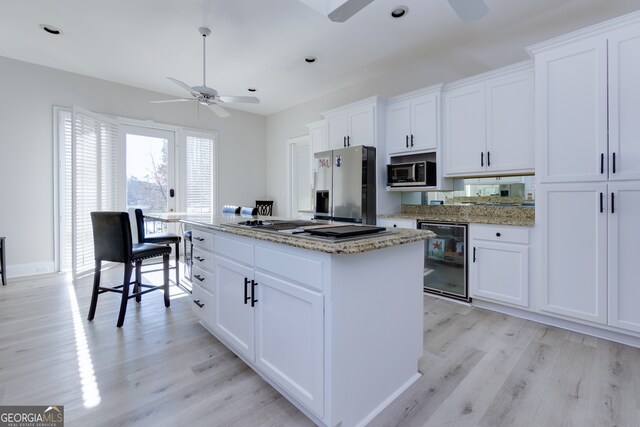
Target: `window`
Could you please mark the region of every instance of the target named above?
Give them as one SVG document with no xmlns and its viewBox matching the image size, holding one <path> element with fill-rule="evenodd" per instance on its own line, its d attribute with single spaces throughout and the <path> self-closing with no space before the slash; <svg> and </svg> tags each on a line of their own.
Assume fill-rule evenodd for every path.
<svg viewBox="0 0 640 427">
<path fill-rule="evenodd" d="M 185 190 L 183 194 L 186 194 L 185 203 L 185 209 L 187 213 L 210 214 L 216 212 L 216 189 L 215 170 L 217 165 L 216 160 L 216 150 L 217 134 L 214 133 L 208 134 L 185 131 Z"/>
</svg>

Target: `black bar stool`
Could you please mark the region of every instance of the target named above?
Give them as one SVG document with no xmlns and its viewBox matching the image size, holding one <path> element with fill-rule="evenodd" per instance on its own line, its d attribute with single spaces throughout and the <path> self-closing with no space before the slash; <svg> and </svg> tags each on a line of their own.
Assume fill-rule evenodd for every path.
<svg viewBox="0 0 640 427">
<path fill-rule="evenodd" d="M 122 294 L 117 327 L 121 327 L 124 321 L 128 299 L 135 297 L 139 303 L 143 294 L 160 289 L 164 289 L 164 301 L 165 307 L 170 307 L 169 278 L 169 257 L 171 250 L 170 246 L 143 243 L 133 244 L 128 212 L 91 212 L 93 232 L 95 262 L 94 283 L 88 317 L 89 321 L 93 320 L 97 304 L 98 295 L 105 292 L 114 292 Z M 163 285 L 158 286 L 142 284 L 141 277 L 142 260 L 153 257 L 163 256 Z M 102 261 L 116 262 L 125 264 L 123 284 L 112 288 L 100 286 Z M 134 265 L 136 270 L 135 280 L 131 282 L 131 276 Z M 129 293 L 130 283 L 134 284 L 133 293 Z"/>
<path fill-rule="evenodd" d="M 175 275 L 176 285 L 180 284 L 179 275 L 179 262 L 180 254 L 179 249 L 181 238 L 177 234 L 169 233 L 159 233 L 147 235 L 145 234 L 144 216 L 141 209 L 135 209 L 135 213 L 137 229 L 138 241 L 140 243 L 148 243 L 164 245 L 175 245 L 175 269 L 176 273 Z"/>
<path fill-rule="evenodd" d="M 3 287 L 4 286 L 6 285 L 6 270 L 5 249 L 5 237 L 0 237 L 0 273 Z"/>
</svg>

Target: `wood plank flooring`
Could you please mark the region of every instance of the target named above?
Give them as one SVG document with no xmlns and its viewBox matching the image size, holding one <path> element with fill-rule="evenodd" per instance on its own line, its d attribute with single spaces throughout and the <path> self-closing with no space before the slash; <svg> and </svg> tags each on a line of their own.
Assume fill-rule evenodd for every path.
<svg viewBox="0 0 640 427">
<path fill-rule="evenodd" d="M 94 322 L 86 321 L 92 277 L 81 278 L 74 286 L 66 275 L 50 275 L 10 281 L 7 287 L 0 287 L 0 404 L 65 405 L 66 426 L 313 426 L 308 419 L 197 323 L 191 312 L 191 300 L 173 286 L 171 309 L 164 308 L 160 291 L 145 295 L 140 306 L 131 300 L 123 328 L 115 328 L 119 299 L 115 294 L 101 294 Z M 424 376 L 369 424 L 378 426 L 640 426 L 640 350 L 631 347 L 504 315 L 424 296 L 424 353 L 419 367 Z M 121 277 L 119 268 L 103 275 L 114 284 Z"/>
</svg>

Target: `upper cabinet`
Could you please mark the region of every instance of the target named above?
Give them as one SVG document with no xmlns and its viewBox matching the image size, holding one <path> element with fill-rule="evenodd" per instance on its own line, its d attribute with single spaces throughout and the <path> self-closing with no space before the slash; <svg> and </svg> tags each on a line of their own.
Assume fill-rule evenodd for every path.
<svg viewBox="0 0 640 427">
<path fill-rule="evenodd" d="M 637 77 L 640 73 L 640 25 L 635 24 L 589 36 L 583 35 L 549 46 L 545 44 L 532 47 L 531 51 L 535 58 L 536 82 L 536 123 L 539 152 L 538 172 L 541 183 L 598 181 L 640 179 L 640 85 Z"/>
<path fill-rule="evenodd" d="M 384 106 L 381 98 L 377 97 L 373 97 L 323 113 L 327 123 L 329 149 L 335 149 L 344 148 L 357 145 L 377 146 L 379 120 L 378 116 Z"/>
<path fill-rule="evenodd" d="M 329 150 L 328 135 L 328 128 L 326 120 L 320 120 L 306 125 L 309 130 L 310 140 L 311 140 L 312 152 L 315 153 Z"/>
<path fill-rule="evenodd" d="M 422 151 L 432 151 L 437 149 L 440 132 L 440 106 L 441 84 L 426 89 L 409 93 L 391 100 L 387 107 L 387 150 L 389 155 Z"/>
<path fill-rule="evenodd" d="M 527 62 L 507 67 L 446 86 L 444 92 L 444 120 L 445 176 L 474 176 L 533 172 L 535 167 L 534 154 L 533 67 Z"/>
</svg>

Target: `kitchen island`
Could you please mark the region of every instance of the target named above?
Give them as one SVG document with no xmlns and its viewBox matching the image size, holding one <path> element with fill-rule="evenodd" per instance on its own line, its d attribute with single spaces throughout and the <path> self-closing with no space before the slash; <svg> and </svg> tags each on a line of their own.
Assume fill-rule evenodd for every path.
<svg viewBox="0 0 640 427">
<path fill-rule="evenodd" d="M 193 308 L 201 323 L 205 327 L 319 426 L 364 426 L 420 377 L 418 363 L 423 351 L 423 307 L 422 290 L 423 240 L 431 236 L 429 232 L 410 230 L 388 230 L 384 233 L 340 242 L 326 242 L 301 238 L 290 234 L 272 233 L 229 225 L 242 219 L 234 216 L 204 217 L 174 215 L 173 219 L 193 227 Z"/>
</svg>

